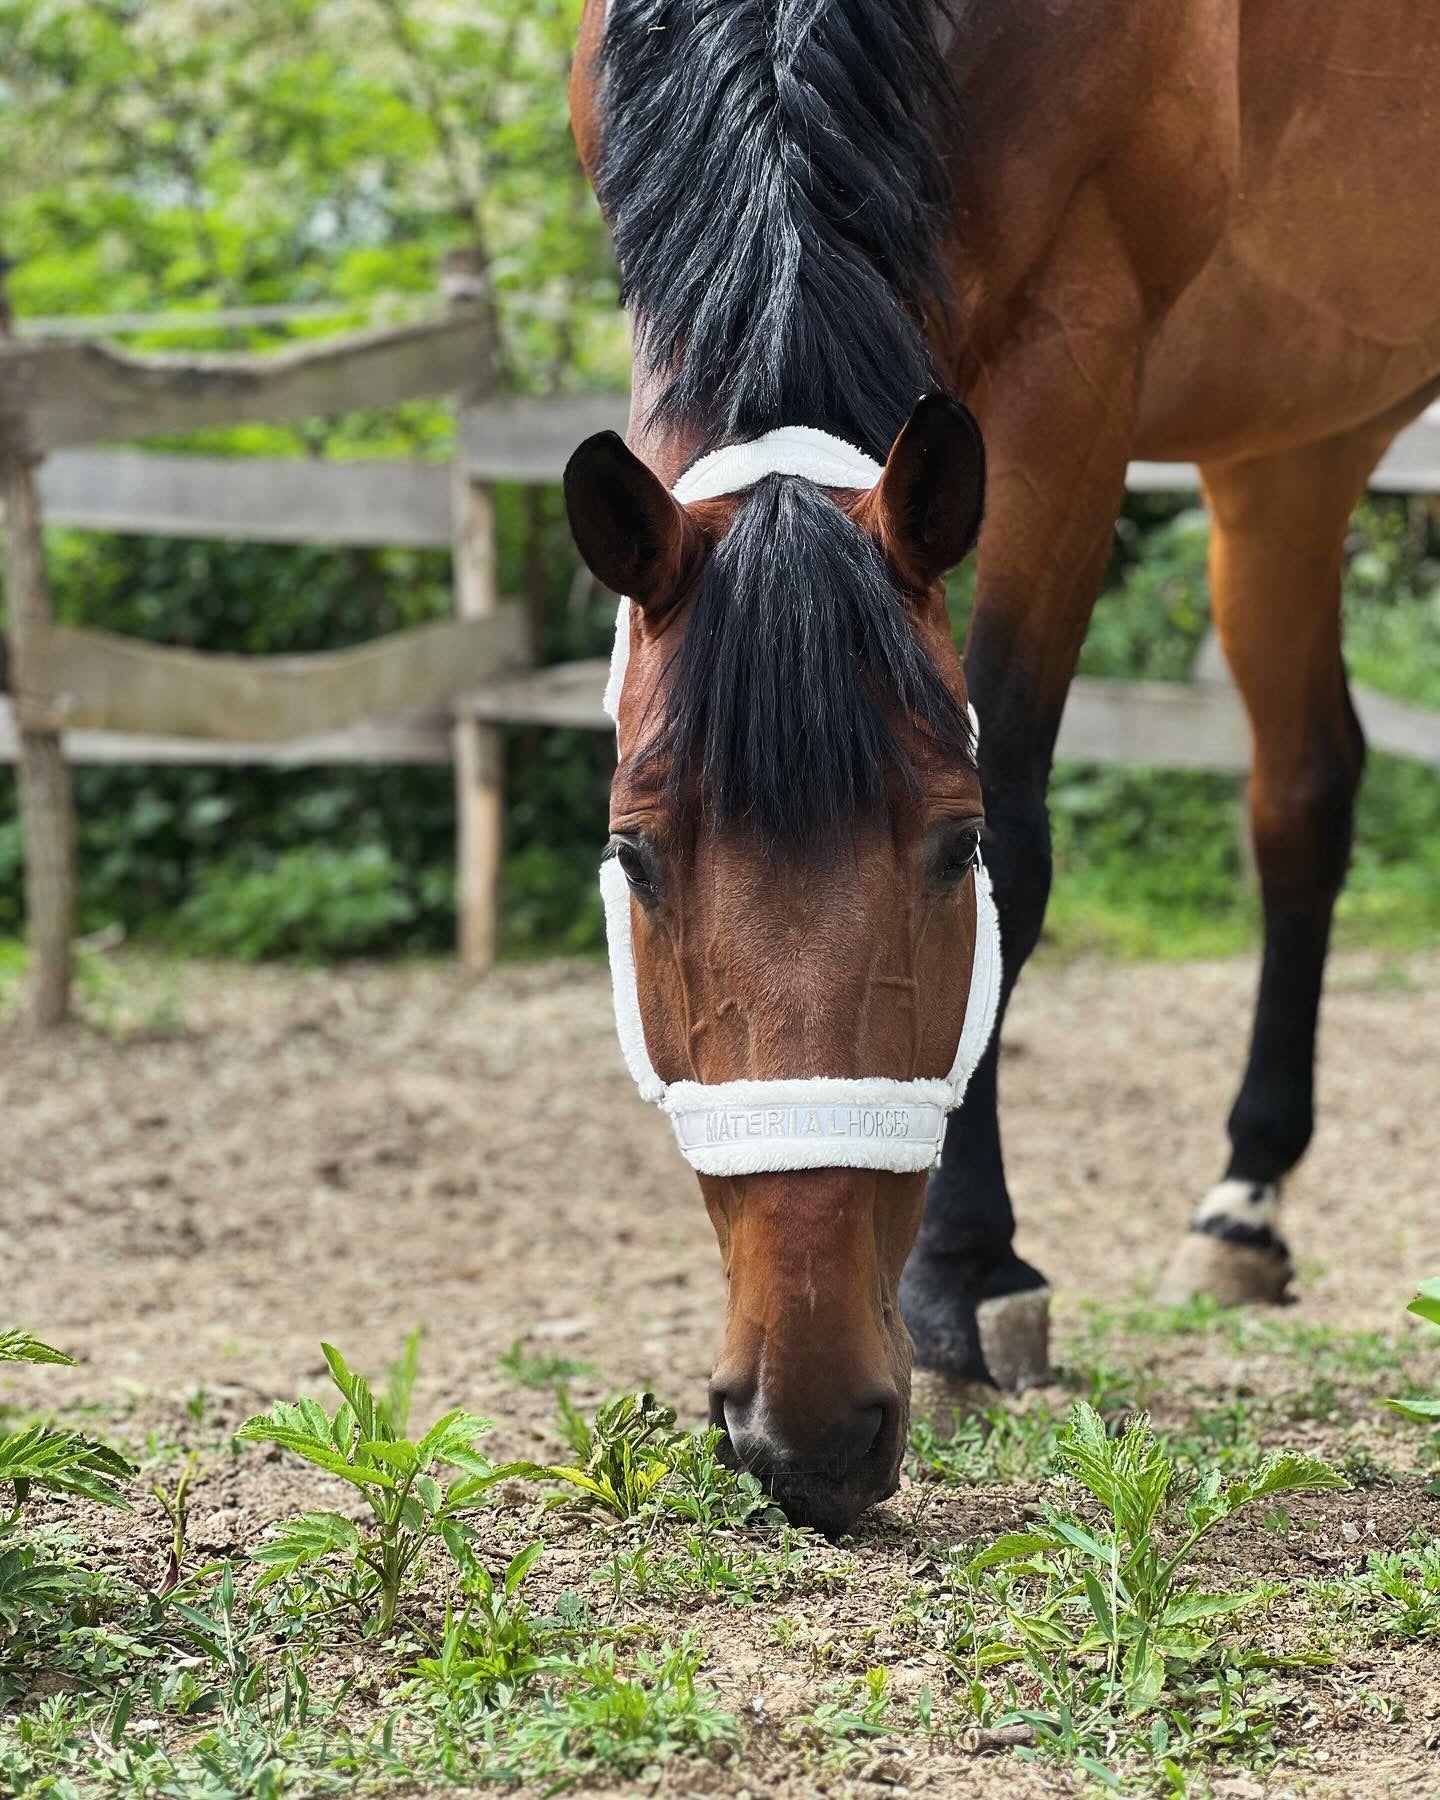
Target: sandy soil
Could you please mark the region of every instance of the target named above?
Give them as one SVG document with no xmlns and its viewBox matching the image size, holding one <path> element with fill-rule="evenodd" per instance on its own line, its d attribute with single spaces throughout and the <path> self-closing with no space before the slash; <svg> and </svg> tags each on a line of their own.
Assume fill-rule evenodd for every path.
<svg viewBox="0 0 1440 1800">
<path fill-rule="evenodd" d="M 0 1035 L 0 1315 L 72 1350 L 79 1368 L 17 1373 L 10 1393 L 109 1404 L 131 1394 L 144 1415 L 173 1414 L 200 1387 L 224 1418 L 322 1384 L 321 1336 L 377 1372 L 417 1320 L 427 1327 L 417 1414 L 460 1401 L 497 1420 L 494 1453 L 532 1453 L 549 1428 L 549 1397 L 517 1390 L 497 1365 L 515 1339 L 589 1361 L 601 1374 L 576 1397 L 646 1384 L 698 1419 L 720 1315 L 719 1263 L 705 1216 L 663 1119 L 636 1099 L 615 1046 L 603 969 L 549 964 L 476 980 L 445 966 L 314 972 L 190 968 L 178 973 L 127 965 L 106 1031 L 79 1025 L 45 1042 Z M 1253 968 L 1236 965 L 1035 967 L 1014 1005 L 1003 1067 L 1005 1124 L 1023 1253 L 1051 1276 L 1060 1302 L 1129 1298 L 1155 1279 L 1193 1201 L 1221 1168 L 1224 1120 L 1246 1046 Z M 1439 954 L 1403 959 L 1337 958 L 1325 1011 L 1317 1140 L 1288 1193 L 1286 1226 L 1301 1269 L 1300 1316 L 1321 1325 L 1394 1329 L 1418 1276 L 1440 1270 Z M 1424 1745 L 1440 1707 L 1433 1648 L 1393 1655 L 1390 1680 L 1411 1696 L 1412 1729 L 1398 1737 L 1356 1719 L 1335 1728 L 1335 1773 L 1297 1786 L 1217 1785 L 1216 1793 L 1440 1794 L 1440 1764 Z M 989 1489 L 936 1502 L 909 1489 L 867 1521 L 855 1553 L 902 1577 L 937 1541 L 1005 1527 L 1028 1502 L 1023 1491 Z M 728 1612 L 705 1623 L 715 1681 L 751 1720 L 761 1688 L 772 1718 L 799 1690 L 820 1691 L 824 1657 L 777 1652 L 760 1616 Z M 234 1469 L 217 1471 L 196 1489 L 197 1532 L 207 1553 L 254 1542 L 264 1523 L 298 1501 L 283 1477 L 256 1490 Z M 1056 1777 L 1002 1762 L 902 1767 L 878 1754 L 874 1780 L 933 1791 L 1015 1795 L 1061 1791 Z M 868 1579 L 839 1599 L 823 1593 L 787 1609 L 822 1638 L 866 1626 L 877 1661 L 895 1632 L 872 1615 L 894 1607 Z M 742 1777 L 693 1775 L 715 1791 L 780 1791 L 748 1762 Z M 1402 1540 L 1421 1519 L 1410 1509 L 1362 1530 L 1370 1542 Z M 1156 1342 L 1153 1371 L 1191 1381 L 1181 1350 Z M 908 1645 L 914 1675 L 934 1654 Z"/>
</svg>

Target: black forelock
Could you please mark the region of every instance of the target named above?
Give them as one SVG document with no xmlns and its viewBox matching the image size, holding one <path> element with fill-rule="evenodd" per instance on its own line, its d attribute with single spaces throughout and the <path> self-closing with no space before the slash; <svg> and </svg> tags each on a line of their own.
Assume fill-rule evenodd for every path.
<svg viewBox="0 0 1440 1800">
<path fill-rule="evenodd" d="M 656 411 L 663 420 L 698 422 L 710 442 L 754 436 L 780 422 L 830 429 L 883 459 L 917 394 L 938 384 L 921 321 L 945 289 L 937 253 L 951 217 L 949 166 L 958 107 L 934 33 L 951 0 L 610 0 L 601 59 L 603 83 L 597 192 L 611 221 L 626 297 L 637 317 L 637 354 L 661 382 Z"/>
<path fill-rule="evenodd" d="M 850 833 L 859 819 L 886 815 L 890 781 L 915 787 L 915 768 L 896 726 L 902 720 L 917 729 L 941 755 L 975 767 L 971 723 L 918 640 L 880 548 L 818 488 L 803 479 L 776 475 L 750 489 L 704 569 L 684 636 L 669 668 L 663 722 L 645 755 L 667 760 L 666 787 L 677 804 L 698 801 L 715 830 L 749 829 L 774 851 L 802 855 Z"/>
</svg>

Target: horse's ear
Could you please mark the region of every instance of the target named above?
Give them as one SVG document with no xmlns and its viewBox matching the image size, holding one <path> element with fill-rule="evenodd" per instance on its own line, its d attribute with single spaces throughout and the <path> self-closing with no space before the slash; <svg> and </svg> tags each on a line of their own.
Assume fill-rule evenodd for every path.
<svg viewBox="0 0 1440 1800">
<path fill-rule="evenodd" d="M 937 392 L 923 396 L 892 446 L 882 476 L 865 503 L 865 520 L 901 572 L 918 588 L 927 588 L 968 553 L 978 538 L 985 498 L 985 451 L 979 424 L 964 405 Z"/>
<path fill-rule="evenodd" d="M 571 531 L 584 562 L 602 583 L 647 609 L 663 609 L 678 598 L 691 581 L 707 546 L 701 529 L 655 475 L 626 445 L 616 432 L 606 431 L 587 438 L 571 456 L 562 481 Z"/>
</svg>

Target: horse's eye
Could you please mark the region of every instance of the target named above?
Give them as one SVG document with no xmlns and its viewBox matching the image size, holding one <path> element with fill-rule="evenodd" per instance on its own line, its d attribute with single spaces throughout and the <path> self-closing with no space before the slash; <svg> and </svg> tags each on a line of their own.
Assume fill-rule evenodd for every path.
<svg viewBox="0 0 1440 1800">
<path fill-rule="evenodd" d="M 653 854 L 637 840 L 618 837 L 611 838 L 610 853 L 618 863 L 632 890 L 642 901 L 650 902 L 658 898 L 659 890 L 658 872 Z"/>
<path fill-rule="evenodd" d="M 979 824 L 966 824 L 948 828 L 939 843 L 934 866 L 937 880 L 943 885 L 956 885 L 975 868 L 979 858 L 981 834 Z"/>
</svg>

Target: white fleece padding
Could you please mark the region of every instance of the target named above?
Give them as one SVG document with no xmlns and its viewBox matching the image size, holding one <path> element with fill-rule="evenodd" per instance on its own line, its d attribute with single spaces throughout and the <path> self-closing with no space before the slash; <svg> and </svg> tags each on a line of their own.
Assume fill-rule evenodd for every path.
<svg viewBox="0 0 1440 1800">
<path fill-rule="evenodd" d="M 974 872 L 975 944 L 966 1011 L 952 1066 L 946 1078 L 799 1078 L 718 1083 L 663 1082 L 650 1060 L 638 997 L 629 884 L 617 860 L 607 859 L 600 872 L 617 1031 L 626 1064 L 643 1098 L 658 1105 L 671 1119 L 682 1154 L 701 1175 L 724 1176 L 838 1167 L 917 1173 L 939 1161 L 947 1114 L 959 1105 L 993 1031 L 1001 989 L 1001 955 L 998 922 L 988 873 L 978 861 Z M 826 433 L 804 427 L 782 427 L 748 443 L 726 446 L 702 458 L 676 482 L 673 492 L 684 503 L 741 491 L 770 474 L 796 475 L 833 488 L 869 488 L 879 479 L 882 467 L 854 447 Z M 616 723 L 628 660 L 631 602 L 620 599 L 604 707 Z M 980 726 L 972 705 L 969 712 L 977 744 Z"/>
<path fill-rule="evenodd" d="M 808 427 L 785 426 L 744 443 L 725 446 L 701 458 L 680 476 L 672 490 L 676 500 L 689 504 L 741 492 L 772 474 L 800 476 L 826 487 L 869 489 L 881 476 L 882 466 L 853 446 L 825 432 Z M 619 706 L 629 655 L 631 601 L 623 597 L 619 600 L 609 673 L 602 703 L 604 711 L 618 727 Z"/>
<path fill-rule="evenodd" d="M 1000 993 L 1001 962 L 998 921 L 987 871 L 978 863 L 974 872 L 976 917 L 975 944 L 965 1016 L 951 1069 L 945 1078 L 821 1077 L 703 1083 L 685 1080 L 666 1084 L 653 1068 L 645 1038 L 633 951 L 631 897 L 625 874 L 613 857 L 601 870 L 617 1032 L 626 1064 L 643 1098 L 658 1104 L 672 1121 L 681 1152 L 700 1174 L 730 1176 L 772 1171 L 848 1167 L 904 1172 L 928 1169 L 940 1157 L 947 1114 L 959 1105 L 993 1031 Z"/>
<path fill-rule="evenodd" d="M 600 873 L 617 1034 L 626 1065 L 644 1100 L 662 1104 L 666 1089 L 650 1061 L 639 1005 L 631 926 L 631 901 L 629 883 L 617 861 L 611 858 L 602 863 Z"/>
</svg>

